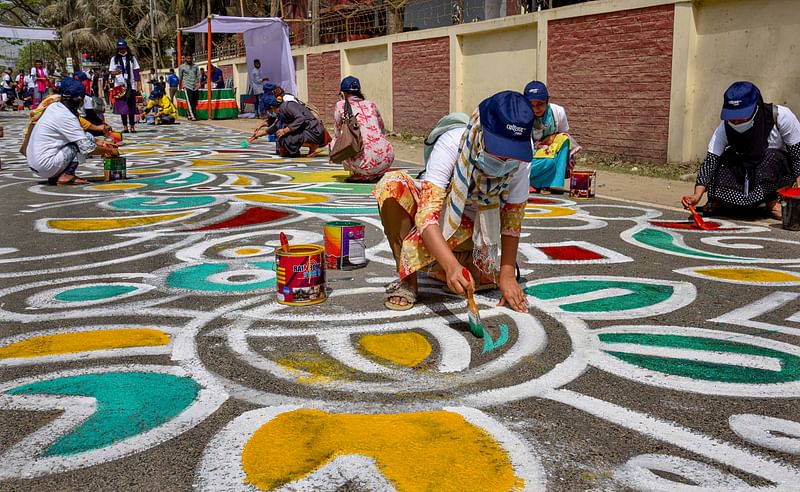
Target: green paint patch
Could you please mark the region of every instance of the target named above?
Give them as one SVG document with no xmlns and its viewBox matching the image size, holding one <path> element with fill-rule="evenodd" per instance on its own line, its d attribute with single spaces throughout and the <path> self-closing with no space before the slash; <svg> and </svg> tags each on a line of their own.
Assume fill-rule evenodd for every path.
<svg viewBox="0 0 800 492">
<path fill-rule="evenodd" d="M 573 280 L 529 286 L 525 289 L 526 293 L 542 300 L 551 300 L 609 289 L 622 289 L 630 291 L 630 294 L 617 295 L 604 298 L 560 305 L 559 308 L 568 312 L 609 312 L 631 310 L 651 306 L 667 300 L 673 295 L 674 291 L 673 287 L 669 285 L 650 284 L 628 281 L 596 280 Z"/>
<path fill-rule="evenodd" d="M 319 186 L 303 190 L 303 191 L 327 194 L 346 194 L 350 195 L 354 194 L 363 195 L 370 195 L 375 186 L 374 184 L 346 183 L 330 183 Z"/>
<path fill-rule="evenodd" d="M 193 290 L 223 292 L 247 292 L 262 289 L 274 288 L 276 284 L 276 277 L 257 282 L 221 283 L 210 281 L 208 277 L 229 270 L 229 264 L 204 263 L 183 268 L 173 272 L 168 275 L 166 282 L 170 287 Z M 251 264 L 263 270 L 274 271 L 274 262 L 256 262 Z"/>
<path fill-rule="evenodd" d="M 43 454 L 47 456 L 66 456 L 103 448 L 150 430 L 171 420 L 191 405 L 198 396 L 201 387 L 193 379 L 169 374 L 141 372 L 112 372 L 100 374 L 87 374 L 39 382 L 14 388 L 7 394 L 18 395 L 49 394 L 91 397 L 96 400 L 96 412 L 85 421 L 54 442 Z"/>
<path fill-rule="evenodd" d="M 780 361 L 781 370 L 777 371 L 704 361 L 699 361 L 620 352 L 606 349 L 607 353 L 628 363 L 647 369 L 672 375 L 717 382 L 751 384 L 763 384 L 784 383 L 800 379 L 800 357 L 775 350 L 742 343 L 708 338 L 673 335 L 666 335 L 635 333 L 605 333 L 599 335 L 599 340 L 607 344 L 634 344 L 657 347 L 714 352 L 723 352 L 772 358 Z"/>
<path fill-rule="evenodd" d="M 71 289 L 60 292 L 54 296 L 54 299 L 65 302 L 79 302 L 92 301 L 112 298 L 136 291 L 138 288 L 134 286 L 118 285 L 96 285 Z"/>
<path fill-rule="evenodd" d="M 730 260 L 749 261 L 755 260 L 752 258 L 725 255 L 720 255 L 704 252 L 696 249 L 680 246 L 675 244 L 674 237 L 666 232 L 650 228 L 646 228 L 632 235 L 633 239 L 644 244 L 655 248 L 680 254 L 683 254 L 705 258 Z"/>
</svg>

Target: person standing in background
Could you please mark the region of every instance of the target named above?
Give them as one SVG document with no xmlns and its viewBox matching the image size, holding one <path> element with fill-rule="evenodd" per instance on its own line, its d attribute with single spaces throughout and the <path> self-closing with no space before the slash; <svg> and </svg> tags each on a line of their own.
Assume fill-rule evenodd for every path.
<svg viewBox="0 0 800 492">
<path fill-rule="evenodd" d="M 140 69 L 137 58 L 129 52 L 127 42 L 123 40 L 117 40 L 117 53 L 111 60 L 109 68 L 113 81 L 115 99 L 113 113 L 121 116 L 124 133 L 130 132 L 135 134 L 135 116 L 138 112 L 136 100 L 138 85 L 141 81 Z"/>
<path fill-rule="evenodd" d="M 47 96 L 49 85 L 50 87 L 49 75 L 47 69 L 43 66 L 43 62 L 40 58 L 35 61 L 34 67 L 31 70 L 31 74 L 34 84 L 34 92 L 33 96 L 32 109 L 36 109 L 41 101 Z"/>
<path fill-rule="evenodd" d="M 167 94 L 171 102 L 175 105 L 175 95 L 177 92 L 179 84 L 179 78 L 175 73 L 174 69 L 170 68 L 169 73 L 166 78 L 166 84 L 168 89 Z"/>
<path fill-rule="evenodd" d="M 201 73 L 199 67 L 193 63 L 193 55 L 188 53 L 185 57 L 185 62 L 178 68 L 178 77 L 182 84 L 185 91 L 189 115 L 188 120 L 195 121 L 195 112 L 199 95 L 198 90 L 200 89 L 201 77 Z"/>
</svg>

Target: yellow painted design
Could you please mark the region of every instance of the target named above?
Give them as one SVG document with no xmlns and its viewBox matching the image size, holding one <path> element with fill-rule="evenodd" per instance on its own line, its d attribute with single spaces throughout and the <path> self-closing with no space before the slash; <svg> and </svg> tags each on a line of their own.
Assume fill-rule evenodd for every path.
<svg viewBox="0 0 800 492">
<path fill-rule="evenodd" d="M 143 169 L 127 170 L 127 174 L 149 174 L 162 173 L 168 171 L 164 169 L 155 169 L 151 168 L 149 169 Z"/>
<path fill-rule="evenodd" d="M 255 159 L 251 162 L 260 163 L 268 163 L 283 162 L 287 162 L 285 159 L 281 158 L 266 158 L 264 159 Z"/>
<path fill-rule="evenodd" d="M 95 330 L 39 336 L 20 341 L 4 347 L 0 347 L 0 359 L 29 358 L 104 350 L 137 347 L 164 346 L 170 343 L 169 335 L 160 330 L 150 329 L 115 329 L 113 330 Z"/>
<path fill-rule="evenodd" d="M 276 174 L 280 174 L 289 176 L 294 179 L 290 182 L 297 183 L 311 183 L 342 182 L 349 176 L 349 172 L 343 170 L 321 171 L 293 171 L 273 170 L 272 172 Z"/>
<path fill-rule="evenodd" d="M 49 220 L 47 223 L 50 228 L 67 231 L 106 231 L 133 228 L 151 225 L 179 219 L 190 216 L 195 214 L 195 212 L 178 213 L 130 217 L 106 218 L 70 219 L 59 219 Z"/>
<path fill-rule="evenodd" d="M 350 379 L 350 372 L 346 367 L 334 360 L 327 358 L 319 353 L 309 352 L 297 352 L 288 354 L 286 358 L 275 361 L 297 375 L 297 382 L 303 384 L 329 384 L 339 380 L 343 380 Z M 309 374 L 308 376 L 302 375 L 301 371 Z"/>
<path fill-rule="evenodd" d="M 752 282 L 772 283 L 795 282 L 800 282 L 800 276 L 789 272 L 785 272 L 756 268 L 699 268 L 694 270 L 699 274 L 714 278 L 731 281 Z"/>
<path fill-rule="evenodd" d="M 257 248 L 241 248 L 236 250 L 235 249 L 235 253 L 241 255 L 250 255 L 257 254 L 262 252 L 262 250 Z"/>
<path fill-rule="evenodd" d="M 323 195 L 303 192 L 293 192 L 287 191 L 285 192 L 279 192 L 259 194 L 238 194 L 233 196 L 237 199 L 248 202 L 267 203 L 290 204 L 307 204 L 327 202 L 329 198 Z"/>
<path fill-rule="evenodd" d="M 216 167 L 234 165 L 239 163 L 232 161 L 221 160 L 199 159 L 192 159 L 192 163 L 190 167 Z"/>
<path fill-rule="evenodd" d="M 361 349 L 370 354 L 407 367 L 415 367 L 427 359 L 432 351 L 431 345 L 425 337 L 415 332 L 407 332 L 405 333 L 398 333 L 375 335 L 365 335 L 360 338 L 359 343 Z"/>
<path fill-rule="evenodd" d="M 156 155 L 163 155 L 163 151 L 148 150 L 136 151 L 132 151 L 129 149 L 125 149 L 125 153 L 127 154 L 131 154 L 139 156 Z"/>
<path fill-rule="evenodd" d="M 507 453 L 487 432 L 469 423 L 458 413 L 440 411 L 394 414 L 331 414 L 318 410 L 296 410 L 279 415 L 257 430 L 245 445 L 242 454 L 242 467 L 246 477 L 245 482 L 263 490 L 271 490 L 303 478 L 338 457 L 356 454 L 373 458 L 379 470 L 400 491 L 416 492 L 429 491 L 498 491 L 523 490 L 524 481 L 516 476 Z"/>
<path fill-rule="evenodd" d="M 143 188 L 148 185 L 141 183 L 109 183 L 111 184 L 106 184 L 91 186 L 90 189 L 97 190 L 119 190 L 134 189 Z"/>
<path fill-rule="evenodd" d="M 245 176 L 239 175 L 236 180 L 230 185 L 234 186 L 249 186 L 253 184 L 253 181 Z"/>
<path fill-rule="evenodd" d="M 529 205 L 526 209 L 525 218 L 553 218 L 573 215 L 577 212 L 572 209 L 564 207 L 543 205 Z"/>
</svg>

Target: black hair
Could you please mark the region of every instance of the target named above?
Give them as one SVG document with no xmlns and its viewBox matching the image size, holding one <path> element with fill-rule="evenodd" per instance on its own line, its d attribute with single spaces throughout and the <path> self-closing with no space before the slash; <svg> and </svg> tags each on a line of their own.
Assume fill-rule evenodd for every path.
<svg viewBox="0 0 800 492">
<path fill-rule="evenodd" d="M 344 91 L 344 93 L 346 97 L 350 95 L 355 96 L 361 99 L 362 100 L 366 100 L 366 98 L 362 92 L 361 90 L 352 90 L 348 91 Z"/>
</svg>

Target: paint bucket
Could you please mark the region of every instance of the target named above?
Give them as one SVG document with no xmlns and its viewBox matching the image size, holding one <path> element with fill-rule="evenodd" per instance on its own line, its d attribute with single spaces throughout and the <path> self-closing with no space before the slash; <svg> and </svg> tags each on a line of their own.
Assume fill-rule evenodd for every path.
<svg viewBox="0 0 800 492">
<path fill-rule="evenodd" d="M 324 237 L 326 264 L 329 269 L 352 270 L 366 266 L 364 235 L 364 225 L 355 221 L 333 221 L 325 224 L 323 232 Z"/>
<path fill-rule="evenodd" d="M 782 213 L 782 225 L 785 230 L 800 231 L 800 188 L 785 187 L 778 191 L 781 197 Z"/>
<path fill-rule="evenodd" d="M 104 180 L 109 181 L 127 178 L 126 173 L 126 157 L 106 157 L 104 160 Z"/>
<path fill-rule="evenodd" d="M 323 260 L 324 252 L 321 246 L 310 244 L 301 244 L 299 245 L 289 245 L 287 252 L 280 248 L 276 249 L 277 297 L 278 303 L 286 305 L 300 306 L 317 304 L 326 300 L 325 279 L 325 269 Z"/>
<path fill-rule="evenodd" d="M 154 115 L 147 115 L 146 118 L 146 124 L 153 125 L 155 124 L 156 120 Z"/>
<path fill-rule="evenodd" d="M 571 198 L 581 198 L 586 199 L 595 197 L 595 185 L 596 171 L 577 170 L 573 170 L 570 179 L 570 192 L 569 194 Z"/>
</svg>

